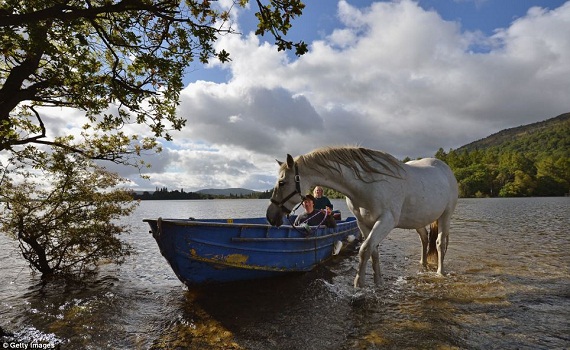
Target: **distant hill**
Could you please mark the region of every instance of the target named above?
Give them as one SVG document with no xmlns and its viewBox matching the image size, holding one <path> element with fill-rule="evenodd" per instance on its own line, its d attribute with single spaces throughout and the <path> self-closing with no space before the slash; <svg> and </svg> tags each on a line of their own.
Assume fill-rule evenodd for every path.
<svg viewBox="0 0 570 350">
<path fill-rule="evenodd" d="M 155 192 L 145 191 L 137 191 L 132 193 L 134 199 L 141 200 L 189 200 L 212 199 L 216 198 L 220 199 L 227 198 L 233 198 L 231 199 L 242 198 L 269 199 L 272 193 L 270 190 L 260 192 L 242 188 L 212 189 L 205 189 L 194 192 L 186 192 L 183 190 L 176 190 L 170 191 L 165 187 L 163 188 L 157 188 Z"/>
<path fill-rule="evenodd" d="M 225 189 L 204 189 L 197 191 L 196 192 L 203 195 L 222 196 L 248 196 L 254 193 L 256 193 L 256 191 L 251 190 L 243 188 L 229 188 Z"/>
<path fill-rule="evenodd" d="M 468 151 L 472 151 L 476 149 L 483 150 L 491 147 L 500 146 L 505 144 L 522 143 L 537 145 L 548 140 L 552 134 L 560 133 L 566 131 L 570 132 L 570 113 L 565 113 L 556 117 L 543 121 L 513 128 L 506 129 L 474 142 L 468 144 L 461 147 L 456 150 L 457 152 Z"/>
<path fill-rule="evenodd" d="M 540 122 L 504 130 L 494 134 L 488 137 L 447 152 L 440 148 L 435 156 L 444 161 L 451 167 L 458 182 L 460 197 L 496 197 L 562 196 L 570 194 L 570 113 L 565 113 L 556 117 Z"/>
</svg>

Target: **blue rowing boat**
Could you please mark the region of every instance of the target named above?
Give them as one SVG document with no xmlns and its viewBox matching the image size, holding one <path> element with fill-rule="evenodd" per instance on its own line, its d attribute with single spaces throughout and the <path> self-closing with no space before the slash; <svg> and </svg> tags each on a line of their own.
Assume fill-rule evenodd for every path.
<svg viewBox="0 0 570 350">
<path fill-rule="evenodd" d="M 186 219 L 144 219 L 151 226 L 151 232 L 164 256 L 179 279 L 188 286 L 265 278 L 283 275 L 288 273 L 309 271 L 332 256 L 345 242 L 350 241 L 359 236 L 359 231 L 355 217 L 349 217 L 344 220 L 338 220 L 336 228 L 328 228 L 324 226 L 304 228 L 287 225 L 276 227 L 268 225 L 265 218 L 229 219 L 208 219 L 204 220 Z"/>
</svg>

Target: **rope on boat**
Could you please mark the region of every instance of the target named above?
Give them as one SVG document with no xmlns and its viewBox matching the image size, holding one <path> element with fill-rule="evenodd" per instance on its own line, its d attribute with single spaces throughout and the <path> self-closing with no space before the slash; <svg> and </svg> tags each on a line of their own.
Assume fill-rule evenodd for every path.
<svg viewBox="0 0 570 350">
<path fill-rule="evenodd" d="M 300 226 L 304 228 L 304 231 L 300 231 L 297 227 L 299 226 L 295 226 L 293 222 L 291 222 L 290 215 L 286 215 L 290 225 L 298 232 L 304 236 L 313 234 L 317 231 L 318 227 L 322 225 L 326 219 L 327 216 L 326 211 L 321 222 L 317 225 L 316 226 L 314 230 L 307 224 L 308 221 L 320 213 L 320 211 L 317 211 L 317 213 L 310 217 L 305 220 Z M 302 202 L 301 202 L 290 212 L 294 214 L 297 209 L 301 206 Z"/>
</svg>

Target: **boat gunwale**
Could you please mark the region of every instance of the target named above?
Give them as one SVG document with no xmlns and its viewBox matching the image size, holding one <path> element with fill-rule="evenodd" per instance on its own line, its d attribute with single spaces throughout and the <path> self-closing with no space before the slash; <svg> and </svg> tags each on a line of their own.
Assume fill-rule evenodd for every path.
<svg viewBox="0 0 570 350">
<path fill-rule="evenodd" d="M 241 223 L 217 222 L 212 222 L 196 220 L 186 219 L 158 219 L 143 219 L 143 222 L 156 222 L 159 220 L 163 222 L 167 222 L 179 226 L 210 226 L 217 227 L 215 226 L 224 227 L 229 227 L 227 226 L 236 227 L 242 227 L 263 228 L 274 227 L 268 224 Z M 221 220 L 226 220 L 224 219 L 218 219 Z"/>
<path fill-rule="evenodd" d="M 174 225 L 179 226 L 197 226 L 220 227 L 248 228 L 260 228 L 269 229 L 273 228 L 278 230 L 283 229 L 283 230 L 292 229 L 296 230 L 297 228 L 292 225 L 273 226 L 269 224 L 240 223 L 228 222 L 213 222 L 196 220 L 188 219 L 165 219 L 159 218 L 157 219 L 143 219 L 142 221 L 147 223 L 154 222 L 162 221 L 162 223 L 167 222 Z M 352 223 L 356 223 L 356 220 L 347 221 L 348 217 L 347 219 L 343 220 L 337 222 L 337 226 Z M 310 226 L 310 227 L 319 229 L 328 227 L 321 225 L 319 226 Z M 221 220 L 226 220 L 224 219 L 218 219 Z"/>
</svg>

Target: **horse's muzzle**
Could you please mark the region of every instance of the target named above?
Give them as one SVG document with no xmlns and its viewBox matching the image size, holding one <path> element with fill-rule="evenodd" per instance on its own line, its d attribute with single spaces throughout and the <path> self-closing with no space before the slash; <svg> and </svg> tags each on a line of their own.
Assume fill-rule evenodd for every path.
<svg viewBox="0 0 570 350">
<path fill-rule="evenodd" d="M 283 223 L 283 214 L 282 209 L 278 206 L 272 203 L 267 207 L 266 217 L 267 221 L 273 226 L 277 226 L 278 227 L 282 225 Z"/>
</svg>

